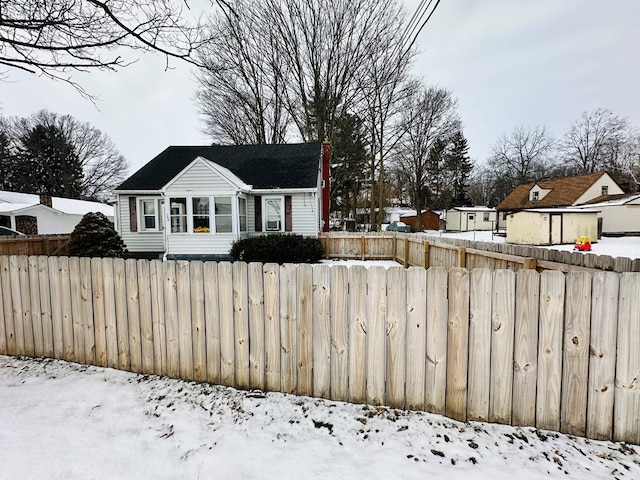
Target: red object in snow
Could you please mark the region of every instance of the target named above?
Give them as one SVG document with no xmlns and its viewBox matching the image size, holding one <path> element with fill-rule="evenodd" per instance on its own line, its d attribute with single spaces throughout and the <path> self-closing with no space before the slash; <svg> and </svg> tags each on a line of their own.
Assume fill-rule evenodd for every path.
<svg viewBox="0 0 640 480">
<path fill-rule="evenodd" d="M 580 251 L 591 251 L 591 241 L 589 237 L 585 236 L 582 236 L 577 239 L 575 244 L 574 249 Z"/>
</svg>

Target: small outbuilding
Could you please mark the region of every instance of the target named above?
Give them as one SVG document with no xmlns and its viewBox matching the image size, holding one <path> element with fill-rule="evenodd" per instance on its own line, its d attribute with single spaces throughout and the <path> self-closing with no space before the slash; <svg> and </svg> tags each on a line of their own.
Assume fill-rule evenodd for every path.
<svg viewBox="0 0 640 480">
<path fill-rule="evenodd" d="M 430 210 L 426 210 L 422 212 L 422 217 L 421 230 L 440 230 L 440 216 L 436 213 Z M 412 215 L 408 215 L 400 216 L 400 220 L 410 226 L 413 232 L 418 231 L 418 217 L 416 213 Z"/>
<path fill-rule="evenodd" d="M 497 219 L 497 211 L 493 208 L 482 206 L 476 206 L 472 207 L 454 207 L 446 211 L 446 231 L 470 231 L 479 230 L 490 231 L 495 228 Z"/>
<path fill-rule="evenodd" d="M 506 239 L 507 243 L 530 245 L 548 245 L 573 244 L 579 236 L 589 236 L 593 243 L 597 240 L 598 232 L 598 211 L 594 209 L 560 208 L 550 208 L 546 209 L 530 209 L 513 212 L 507 216 L 507 230 Z"/>
</svg>

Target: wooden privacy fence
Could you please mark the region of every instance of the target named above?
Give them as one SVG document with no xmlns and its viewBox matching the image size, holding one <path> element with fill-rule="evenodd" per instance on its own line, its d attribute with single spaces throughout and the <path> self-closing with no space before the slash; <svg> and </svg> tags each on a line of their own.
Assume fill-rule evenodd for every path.
<svg viewBox="0 0 640 480">
<path fill-rule="evenodd" d="M 471 269 L 475 268 L 508 269 L 516 271 L 521 269 L 558 270 L 567 273 L 573 271 L 587 271 L 592 273 L 597 270 L 624 272 L 640 272 L 640 259 L 634 259 L 556 250 L 538 247 L 466 240 L 429 236 L 418 233 L 409 234 L 399 233 L 368 233 L 364 234 L 333 232 L 319 234 L 327 258 L 372 260 L 377 259 L 394 260 L 405 266 L 420 266 L 427 268 L 434 266 L 448 268 L 458 267 Z"/>
<path fill-rule="evenodd" d="M 23 235 L 7 237 L 0 235 L 0 255 L 67 255 L 70 235 L 43 235 L 31 236 Z"/>
<path fill-rule="evenodd" d="M 381 267 L 228 263 L 50 257 L 2 256 L 0 260 L 0 354 L 43 356 L 131 371 L 232 386 L 286 392 L 339 400 L 429 411 L 460 420 L 476 420 L 535 427 L 595 438 L 640 443 L 640 273 L 563 273 L 559 271 L 464 269 Z"/>
</svg>

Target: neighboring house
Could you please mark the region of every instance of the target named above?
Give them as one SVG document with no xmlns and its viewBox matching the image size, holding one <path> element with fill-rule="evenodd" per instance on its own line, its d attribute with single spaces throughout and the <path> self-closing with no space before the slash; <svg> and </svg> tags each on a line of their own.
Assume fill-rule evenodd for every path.
<svg viewBox="0 0 640 480">
<path fill-rule="evenodd" d="M 598 231 L 598 212 L 594 209 L 560 208 L 542 208 L 521 210 L 508 214 L 507 218 L 506 239 L 507 243 L 530 245 L 554 245 L 574 243 L 579 236 L 587 236 L 596 242 Z"/>
<path fill-rule="evenodd" d="M 137 257 L 196 258 L 226 258 L 234 240 L 254 234 L 291 232 L 308 236 L 316 236 L 320 230 L 329 231 L 329 145 L 319 143 L 302 144 L 216 146 L 170 146 L 120 185 L 114 192 L 117 198 L 117 227 L 129 251 Z"/>
<path fill-rule="evenodd" d="M 577 207 L 583 209 L 594 209 L 599 211 L 598 217 L 600 224 L 599 228 L 604 235 L 640 235 L 640 193 L 632 194 L 610 195 L 598 197 Z"/>
<path fill-rule="evenodd" d="M 476 206 L 472 207 L 454 207 L 446 211 L 446 231 L 463 231 L 486 230 L 493 230 L 496 226 L 496 222 L 497 214 L 495 209 L 484 206 Z"/>
<path fill-rule="evenodd" d="M 70 234 L 85 214 L 91 212 L 101 212 L 113 221 L 114 217 L 114 207 L 102 203 L 64 198 L 4 191 L 0 191 L 0 225 L 28 234 Z"/>
<path fill-rule="evenodd" d="M 436 213 L 430 210 L 426 210 L 422 212 L 422 230 L 440 230 L 440 216 Z M 412 231 L 417 231 L 418 227 L 418 217 L 414 210 L 413 215 L 404 215 L 400 216 L 400 220 L 410 226 Z"/>
<path fill-rule="evenodd" d="M 500 203 L 496 207 L 498 214 L 498 228 L 503 230 L 507 225 L 507 216 L 512 213 L 529 209 L 536 209 L 566 207 L 572 207 L 584 204 L 598 197 L 613 195 L 619 195 L 624 193 L 614 180 L 604 171 L 579 176 L 524 184 L 517 187 Z"/>
</svg>

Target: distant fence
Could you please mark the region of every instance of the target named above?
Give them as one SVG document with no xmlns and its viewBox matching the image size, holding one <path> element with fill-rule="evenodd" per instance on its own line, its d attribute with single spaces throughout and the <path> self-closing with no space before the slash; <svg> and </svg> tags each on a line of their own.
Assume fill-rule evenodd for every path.
<svg viewBox="0 0 640 480">
<path fill-rule="evenodd" d="M 50 357 L 131 371 L 232 386 L 308 395 L 337 400 L 430 411 L 459 420 L 476 420 L 535 427 L 595 438 L 640 443 L 640 273 L 599 273 L 520 270 L 392 268 L 352 266 L 258 264 L 20 256 L 2 256 L 0 262 L 0 354 Z"/>
<path fill-rule="evenodd" d="M 573 271 L 584 271 L 593 272 L 599 270 L 620 272 L 640 272 L 640 259 L 633 259 L 558 250 L 528 246 L 489 242 L 480 242 L 432 236 L 416 233 L 412 234 L 396 233 L 368 233 L 362 234 L 352 233 L 333 232 L 320 234 L 327 258 L 356 259 L 385 259 L 397 261 L 405 266 L 421 266 L 425 268 L 433 266 L 448 268 L 479 268 L 521 270 L 519 269 L 558 270 L 567 273 Z"/>
<path fill-rule="evenodd" d="M 68 246 L 70 239 L 70 235 L 39 235 L 33 236 L 22 235 L 8 237 L 4 236 L 0 236 L 0 255 L 54 255 L 59 256 L 68 254 Z"/>
</svg>

